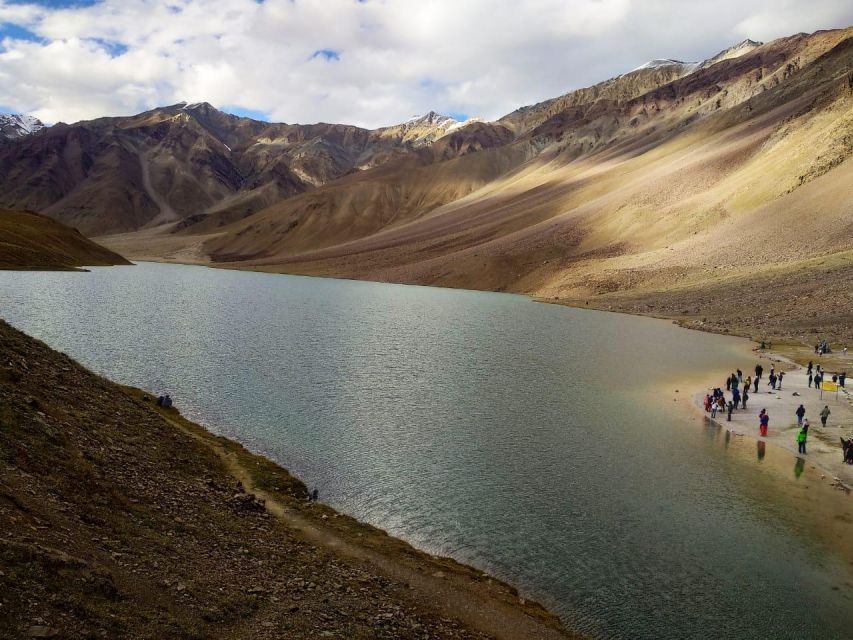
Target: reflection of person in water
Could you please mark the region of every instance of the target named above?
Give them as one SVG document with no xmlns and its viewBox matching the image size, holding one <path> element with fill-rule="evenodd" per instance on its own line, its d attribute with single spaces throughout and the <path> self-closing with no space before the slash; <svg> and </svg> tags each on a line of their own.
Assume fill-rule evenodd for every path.
<svg viewBox="0 0 853 640">
<path fill-rule="evenodd" d="M 757 441 L 757 456 L 759 461 L 762 461 L 764 459 L 766 452 L 766 442 L 761 440 Z"/>
<path fill-rule="evenodd" d="M 802 458 L 797 458 L 794 469 L 794 474 L 796 478 L 799 478 L 803 472 L 805 464 L 805 460 Z"/>
</svg>

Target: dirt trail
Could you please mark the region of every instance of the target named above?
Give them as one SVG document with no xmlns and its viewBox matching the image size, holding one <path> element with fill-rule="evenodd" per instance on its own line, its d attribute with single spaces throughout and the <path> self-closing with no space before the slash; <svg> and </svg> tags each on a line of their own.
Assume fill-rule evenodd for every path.
<svg viewBox="0 0 853 640">
<path fill-rule="evenodd" d="M 166 417 L 168 422 L 211 448 L 222 460 L 233 477 L 241 482 L 246 492 L 264 501 L 267 510 L 310 543 L 324 548 L 346 559 L 369 563 L 372 569 L 392 579 L 406 583 L 418 594 L 418 601 L 445 617 L 458 619 L 471 628 L 499 639 L 552 639 L 578 637 L 552 627 L 526 614 L 517 607 L 496 599 L 488 584 L 475 583 L 468 577 L 436 570 L 415 558 L 408 562 L 375 549 L 352 542 L 330 527 L 320 523 L 329 516 L 319 514 L 317 519 L 300 514 L 269 493 L 255 486 L 251 474 L 234 453 L 228 451 L 221 445 L 190 431 L 178 422 Z"/>
</svg>

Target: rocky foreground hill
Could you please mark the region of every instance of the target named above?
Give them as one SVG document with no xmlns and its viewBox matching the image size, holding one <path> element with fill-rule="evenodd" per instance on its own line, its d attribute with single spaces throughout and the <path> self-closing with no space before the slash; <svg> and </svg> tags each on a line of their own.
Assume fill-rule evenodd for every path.
<svg viewBox="0 0 853 640">
<path fill-rule="evenodd" d="M 0 321 L 0 637 L 81 639 L 106 638 L 235 639 L 268 638 L 568 638 L 558 619 L 491 577 L 446 559 L 431 557 L 323 505 L 306 502 L 306 487 L 278 466 L 183 419 L 175 410 L 161 410 L 141 392 L 115 385 Z"/>
<path fill-rule="evenodd" d="M 86 238 L 77 231 L 43 215 L 27 211 L 13 211 L 0 209 L 0 269 L 24 269 L 73 270 L 83 266 L 101 266 L 129 264 L 124 258 Z"/>
</svg>

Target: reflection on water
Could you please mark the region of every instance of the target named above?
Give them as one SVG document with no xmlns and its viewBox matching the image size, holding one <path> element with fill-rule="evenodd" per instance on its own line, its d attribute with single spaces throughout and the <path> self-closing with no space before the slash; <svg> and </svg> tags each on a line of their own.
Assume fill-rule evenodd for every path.
<svg viewBox="0 0 853 640">
<path fill-rule="evenodd" d="M 569 624 L 594 636 L 636 638 L 773 638 L 844 637 L 852 621 L 850 569 L 835 553 L 849 538 L 849 501 L 815 500 L 814 471 L 799 465 L 799 480 L 790 475 L 791 454 L 772 448 L 754 450 L 753 441 L 720 428 L 687 410 L 686 382 L 703 378 L 709 368 L 724 373 L 749 364 L 731 339 L 685 331 L 659 321 L 535 304 L 518 296 L 212 270 L 196 267 L 145 264 L 134 267 L 96 269 L 87 274 L 0 273 L 0 313 L 16 325 L 117 381 L 171 394 L 184 413 L 292 468 L 333 505 L 433 552 L 451 556 L 503 576 L 560 613 Z"/>
<path fill-rule="evenodd" d="M 802 458 L 796 458 L 794 469 L 794 476 L 799 479 L 803 472 L 805 468 L 805 460 Z"/>
<path fill-rule="evenodd" d="M 766 442 L 762 440 L 758 440 L 756 443 L 757 449 L 757 458 L 759 462 L 765 458 L 766 452 Z"/>
</svg>

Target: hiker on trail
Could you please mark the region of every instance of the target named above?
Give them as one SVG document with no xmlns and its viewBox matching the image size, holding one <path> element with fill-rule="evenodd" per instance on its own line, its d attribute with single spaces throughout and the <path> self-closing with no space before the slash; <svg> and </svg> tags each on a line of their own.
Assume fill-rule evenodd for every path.
<svg viewBox="0 0 853 640">
<path fill-rule="evenodd" d="M 845 387 L 846 375 L 846 371 L 842 371 L 839 375 L 839 385 L 843 388 Z"/>
<path fill-rule="evenodd" d="M 727 407 L 728 413 L 727 417 L 727 421 L 731 421 L 732 414 L 734 407 L 734 403 L 731 401 L 729 401 Z"/>
<path fill-rule="evenodd" d="M 710 412 L 711 410 L 711 396 L 708 394 L 706 394 L 703 405 L 706 412 Z"/>
<path fill-rule="evenodd" d="M 164 396 L 163 400 L 162 405 L 165 408 L 171 408 L 172 406 L 172 400 L 169 394 L 168 393 Z"/>
<path fill-rule="evenodd" d="M 813 375 L 811 369 L 809 369 L 808 376 L 808 385 L 810 389 L 812 387 Z"/>
<path fill-rule="evenodd" d="M 769 416 L 766 411 L 766 409 L 762 409 L 759 415 L 760 425 L 760 436 L 767 436 L 768 432 L 769 422 Z"/>
<path fill-rule="evenodd" d="M 802 426 L 803 421 L 806 411 L 803 405 L 801 403 L 795 412 L 796 417 L 797 415 L 797 420 L 798 426 Z"/>
<path fill-rule="evenodd" d="M 827 422 L 828 418 L 831 412 L 826 404 L 825 406 L 819 415 L 820 415 L 821 422 L 823 427 L 826 427 Z"/>
<path fill-rule="evenodd" d="M 782 384 L 783 378 L 785 374 L 784 372 L 780 372 L 778 375 L 777 380 L 777 385 L 776 389 L 779 390 L 783 389 L 782 388 Z"/>
<path fill-rule="evenodd" d="M 812 374 L 813 370 L 813 362 L 811 361 L 809 361 L 807 369 L 807 373 L 810 375 Z"/>
<path fill-rule="evenodd" d="M 732 400 L 734 404 L 734 408 L 737 409 L 738 403 L 739 405 L 741 395 L 740 394 L 739 389 L 735 388 L 732 393 L 733 397 L 732 396 Z"/>
<path fill-rule="evenodd" d="M 822 376 L 819 371 L 818 372 L 814 377 L 814 388 L 819 391 L 822 381 Z"/>
<path fill-rule="evenodd" d="M 798 453 L 802 454 L 806 454 L 806 446 L 807 432 L 801 429 L 797 436 L 798 449 Z"/>
<path fill-rule="evenodd" d="M 749 397 L 748 390 L 748 385 L 747 385 L 744 390 L 742 398 L 742 408 L 744 411 L 747 407 L 747 401 Z"/>
<path fill-rule="evenodd" d="M 761 377 L 763 373 L 763 366 L 759 363 L 758 363 L 755 368 L 755 377 L 756 381 L 760 380 Z"/>
<path fill-rule="evenodd" d="M 737 390 L 739 386 L 739 379 L 737 375 L 733 373 L 731 376 L 731 386 L 732 390 Z"/>
<path fill-rule="evenodd" d="M 771 368 L 771 373 L 770 371 L 768 386 L 770 386 L 771 390 L 775 390 L 776 381 L 777 379 L 776 375 L 772 369 Z"/>
</svg>

